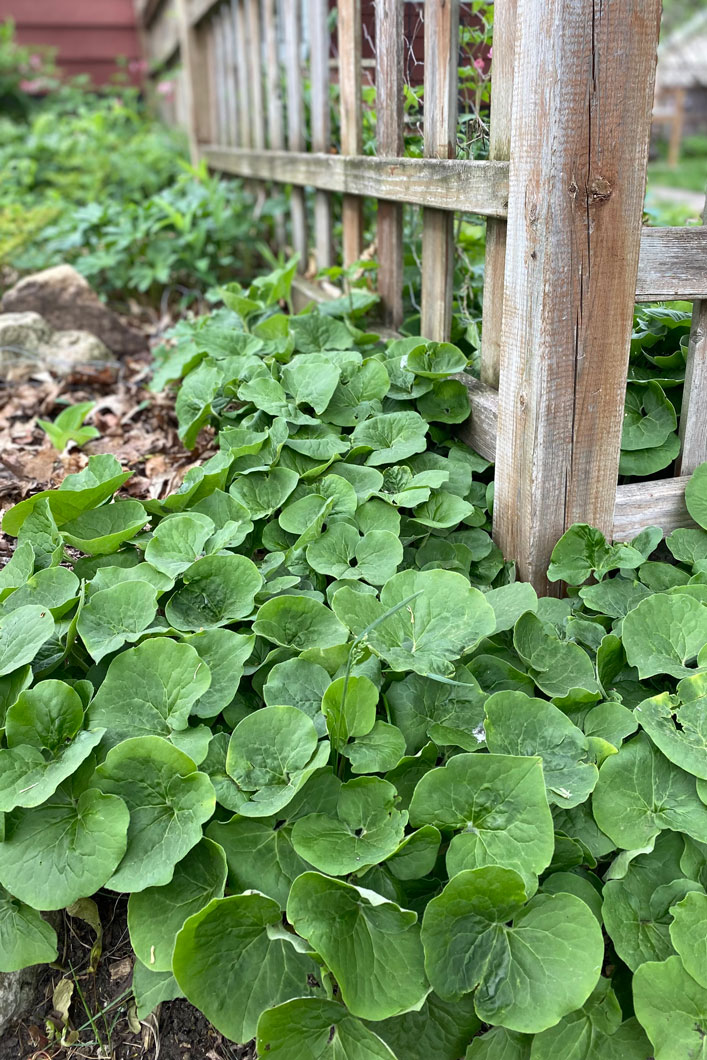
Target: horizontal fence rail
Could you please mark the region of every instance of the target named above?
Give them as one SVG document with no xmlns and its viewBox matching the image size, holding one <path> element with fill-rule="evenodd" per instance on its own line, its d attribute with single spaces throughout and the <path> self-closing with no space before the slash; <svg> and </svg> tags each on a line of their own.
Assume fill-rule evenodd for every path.
<svg viewBox="0 0 707 1060">
<path fill-rule="evenodd" d="M 402 319 L 403 208 L 422 209 L 421 330 L 427 339 L 446 340 L 451 323 L 456 214 L 487 219 L 480 380 L 464 374 L 472 411 L 459 436 L 496 466 L 494 537 L 526 578 L 543 591 L 558 592 L 544 579 L 551 545 L 571 520 L 591 521 L 615 539 L 628 539 L 652 523 L 668 531 L 692 524 L 683 502 L 686 478 L 707 455 L 707 227 L 648 228 L 641 223 L 659 17 L 659 0 L 614 0 L 597 11 L 592 0 L 495 0 L 489 160 L 456 159 L 460 0 L 136 0 L 150 63 L 159 72 L 181 62 L 183 107 L 194 159 L 204 159 L 212 169 L 243 178 L 252 188 L 290 187 L 289 217 L 275 219 L 277 241 L 299 253 L 302 273 L 358 261 L 364 249 L 363 200 L 378 202 L 376 242 L 364 252 L 376 259 L 384 323 L 395 329 Z M 680 429 L 682 448 L 675 477 L 616 486 L 633 302 L 694 301 Z M 423 157 L 404 156 L 403 65 L 415 48 L 402 38 L 405 19 L 412 9 L 424 31 L 424 107 L 419 129 Z M 364 153 L 364 117 L 367 113 L 364 93 L 375 90 L 376 154 Z M 325 288 L 299 277 L 299 292 L 320 299 Z M 338 123 L 332 121 L 331 90 L 338 91 Z"/>
</svg>

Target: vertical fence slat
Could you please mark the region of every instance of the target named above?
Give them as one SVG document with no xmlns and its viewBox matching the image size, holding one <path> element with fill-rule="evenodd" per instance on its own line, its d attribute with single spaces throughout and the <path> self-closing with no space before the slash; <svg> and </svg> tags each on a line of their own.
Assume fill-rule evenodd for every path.
<svg viewBox="0 0 707 1060">
<path fill-rule="evenodd" d="M 456 153 L 456 133 L 458 102 L 459 0 L 425 0 L 424 18 L 425 48 L 424 75 L 424 155 L 433 158 L 453 158 Z M 454 214 L 448 211 L 423 208 L 421 291 L 421 335 L 440 342 L 448 340 L 451 328 L 454 254 Z"/>
<path fill-rule="evenodd" d="M 494 35 L 493 44 L 489 158 L 496 161 L 508 161 L 510 157 L 514 54 L 517 8 L 517 0 L 497 0 L 494 4 Z M 498 389 L 503 305 L 503 295 L 507 225 L 505 220 L 488 218 L 486 224 L 486 244 L 483 301 L 483 320 L 480 373 L 482 381 Z"/>
<path fill-rule="evenodd" d="M 362 154 L 361 27 L 361 0 L 338 0 L 338 32 L 341 150 L 342 155 L 358 155 Z M 362 249 L 363 231 L 362 200 L 356 196 L 344 195 L 342 202 L 342 236 L 344 265 L 348 266 L 360 258 Z"/>
<path fill-rule="evenodd" d="M 700 300 L 693 303 L 692 325 L 690 334 L 680 422 L 681 452 L 677 467 L 677 474 L 690 475 L 700 463 L 707 461 L 707 300 Z M 707 225 L 707 201 L 703 215 L 703 224 Z"/>
<path fill-rule="evenodd" d="M 213 41 L 213 67 L 212 90 L 216 100 L 217 123 L 216 134 L 218 144 L 227 143 L 227 98 L 225 48 L 225 25 L 226 9 L 221 7 L 209 22 L 209 32 Z"/>
<path fill-rule="evenodd" d="M 227 141 L 228 146 L 237 146 L 239 142 L 238 135 L 238 105 L 236 87 L 235 48 L 233 12 L 231 6 L 228 2 L 224 7 L 225 74 L 227 95 Z"/>
<path fill-rule="evenodd" d="M 518 11 L 498 427 L 494 535 L 507 558 L 516 560 L 520 577 L 546 593 L 560 591 L 546 582 L 546 570 L 554 543 L 572 522 L 588 522 L 610 536 L 612 531 L 630 335 L 633 313 L 661 0 L 617 0 L 598 6 L 594 0 L 520 0 Z"/>
<path fill-rule="evenodd" d="M 235 67 L 237 90 L 238 111 L 239 115 L 238 124 L 240 138 L 239 147 L 252 148 L 251 127 L 251 107 L 245 20 L 244 0 L 231 0 L 234 20 L 235 54 Z"/>
<path fill-rule="evenodd" d="M 283 110 L 280 59 L 277 34 L 277 0 L 263 0 L 263 17 L 265 60 L 265 73 L 267 104 L 267 138 L 269 149 L 279 150 L 284 147 Z M 275 219 L 275 239 L 278 247 L 284 248 L 286 241 L 284 217 L 279 213 Z"/>
<path fill-rule="evenodd" d="M 376 59 L 377 155 L 387 157 L 403 156 L 404 148 L 403 121 L 403 50 L 404 44 L 403 21 L 403 0 L 376 0 Z M 403 260 L 402 206 L 395 203 L 379 201 L 377 214 L 378 272 L 378 288 L 385 325 L 395 328 L 399 327 L 403 318 L 402 292 Z"/>
<path fill-rule="evenodd" d="M 287 145 L 289 150 L 300 152 L 305 149 L 305 134 L 301 63 L 301 0 L 284 0 L 285 64 L 287 103 Z M 290 194 L 290 205 L 293 249 L 299 256 L 299 270 L 303 272 L 307 267 L 308 246 L 305 195 L 303 188 L 292 187 Z"/>
<path fill-rule="evenodd" d="M 328 152 L 330 148 L 329 52 L 330 42 L 328 27 L 328 0 L 310 0 L 310 67 L 311 89 L 311 145 L 314 152 Z M 316 261 L 318 270 L 328 268 L 332 265 L 332 221 L 330 195 L 325 192 L 316 190 L 314 210 Z"/>
<path fill-rule="evenodd" d="M 185 106 L 192 164 L 197 164 L 199 157 L 199 142 L 209 142 L 211 135 L 211 97 L 206 50 L 203 29 L 199 31 L 191 22 L 188 0 L 176 0 L 176 9 L 179 31 L 181 61 L 184 68 L 184 78 Z"/>
<path fill-rule="evenodd" d="M 253 148 L 260 150 L 265 149 L 265 131 L 262 60 L 261 44 L 260 5 L 259 0 L 245 0 L 246 5 L 245 14 L 246 42 L 250 83 L 251 133 L 251 140 Z"/>
</svg>

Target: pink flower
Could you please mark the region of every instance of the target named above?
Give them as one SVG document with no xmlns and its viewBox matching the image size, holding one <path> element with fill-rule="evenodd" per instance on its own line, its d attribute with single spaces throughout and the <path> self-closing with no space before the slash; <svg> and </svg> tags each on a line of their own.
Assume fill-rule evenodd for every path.
<svg viewBox="0 0 707 1060">
<path fill-rule="evenodd" d="M 30 67 L 35 70 L 41 68 L 42 64 L 42 59 L 40 55 L 36 54 L 32 54 L 30 57 L 29 62 Z"/>
<path fill-rule="evenodd" d="M 157 93 L 165 97 L 171 97 L 174 93 L 174 82 L 169 80 L 164 80 L 157 83 L 156 88 Z"/>
<path fill-rule="evenodd" d="M 474 65 L 477 70 L 483 72 L 485 64 L 483 58 L 478 58 L 474 60 Z"/>
<path fill-rule="evenodd" d="M 493 46 L 490 46 L 488 49 L 488 53 L 487 53 L 489 58 L 492 58 L 493 52 Z"/>
<path fill-rule="evenodd" d="M 145 74 L 149 68 L 147 61 L 143 59 L 132 59 L 128 64 L 129 72 L 135 74 Z"/>
<path fill-rule="evenodd" d="M 19 86 L 22 91 L 32 94 L 41 91 L 43 87 L 43 82 L 38 79 L 33 80 L 21 80 Z"/>
</svg>

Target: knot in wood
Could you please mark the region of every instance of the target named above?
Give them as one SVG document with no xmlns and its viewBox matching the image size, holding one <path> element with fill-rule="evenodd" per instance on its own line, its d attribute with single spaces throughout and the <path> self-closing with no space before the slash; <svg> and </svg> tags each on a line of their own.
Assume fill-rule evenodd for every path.
<svg viewBox="0 0 707 1060">
<path fill-rule="evenodd" d="M 595 202 L 602 202 L 607 200 L 611 197 L 613 190 L 611 183 L 605 177 L 600 176 L 593 178 L 589 186 L 590 198 Z"/>
</svg>

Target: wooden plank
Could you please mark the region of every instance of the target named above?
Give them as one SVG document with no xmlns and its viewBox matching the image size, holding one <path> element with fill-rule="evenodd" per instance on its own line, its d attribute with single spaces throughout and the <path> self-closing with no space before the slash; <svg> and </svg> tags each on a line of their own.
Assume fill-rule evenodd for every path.
<svg viewBox="0 0 707 1060">
<path fill-rule="evenodd" d="M 215 14 L 206 25 L 205 31 L 209 35 L 212 44 L 211 85 L 212 98 L 215 102 L 215 116 L 217 134 L 219 143 L 228 144 L 227 131 L 228 122 L 227 111 L 226 63 L 226 32 L 225 21 L 226 9 L 222 7 Z"/>
<path fill-rule="evenodd" d="M 657 228 L 644 227 L 642 231 L 636 291 L 636 301 L 645 301 L 707 298 L 707 227 L 697 225 L 689 227 Z"/>
<path fill-rule="evenodd" d="M 547 581 L 546 572 L 554 543 L 573 522 L 588 522 L 608 535 L 612 532 L 630 336 L 633 316 L 661 0 L 618 0 L 599 6 L 592 0 L 520 0 L 517 21 L 503 332 L 501 353 L 494 523 L 494 535 L 506 558 L 516 560 L 519 577 L 532 583 L 538 592 L 557 594 L 562 586 Z"/>
<path fill-rule="evenodd" d="M 188 18 L 191 26 L 195 26 L 199 23 L 215 8 L 219 5 L 220 0 L 187 0 Z"/>
<path fill-rule="evenodd" d="M 338 0 L 338 31 L 341 156 L 362 156 L 362 101 L 361 78 L 361 0 Z M 363 239 L 363 217 L 361 200 L 347 193 L 342 200 L 342 228 L 343 262 L 346 267 L 361 257 Z"/>
<path fill-rule="evenodd" d="M 687 475 L 691 474 L 699 464 L 707 460 L 707 299 L 694 302 L 679 428 L 682 446 L 676 466 L 678 472 Z M 707 201 L 703 213 L 703 226 L 707 224 Z"/>
<path fill-rule="evenodd" d="M 303 152 L 305 147 L 305 126 L 302 85 L 301 58 L 301 0 L 286 0 L 284 8 L 285 60 L 286 95 L 287 101 L 287 146 L 290 152 Z M 308 242 L 306 208 L 304 190 L 296 185 L 290 191 L 290 209 L 293 250 L 299 257 L 298 271 L 306 272 L 308 261 Z"/>
<path fill-rule="evenodd" d="M 404 34 L 403 27 L 403 0 L 376 0 L 375 10 L 376 28 L 376 150 L 380 157 L 399 157 L 404 155 L 403 121 L 403 100 L 404 96 L 403 63 Z M 379 265 L 377 283 L 384 323 L 393 328 L 399 327 L 403 318 L 402 288 L 403 274 L 402 208 L 399 204 L 384 201 L 378 203 L 377 220 L 377 256 Z"/>
<path fill-rule="evenodd" d="M 448 159 L 456 156 L 457 106 L 458 96 L 459 0 L 425 0 L 424 17 L 425 47 L 424 72 L 424 152 L 426 157 Z M 421 289 L 421 335 L 437 341 L 447 341 L 450 337 L 453 293 L 454 243 L 454 215 L 447 211 L 423 209 Z"/>
<path fill-rule="evenodd" d="M 310 71 L 311 93 L 311 148 L 315 153 L 328 153 L 331 144 L 329 82 L 329 62 L 330 36 L 328 28 L 328 0 L 310 0 L 309 18 L 310 22 Z M 332 218 L 330 196 L 326 191 L 317 190 L 315 194 L 314 213 L 316 264 L 318 269 L 327 269 L 333 264 Z"/>
<path fill-rule="evenodd" d="M 151 29 L 151 26 L 157 15 L 162 13 L 160 9 L 164 6 L 171 6 L 170 0 L 135 0 L 135 7 L 138 18 L 145 28 Z"/>
<path fill-rule="evenodd" d="M 257 150 L 264 150 L 266 141 L 265 132 L 265 112 L 263 92 L 263 70 L 262 63 L 260 13 L 260 0 L 245 0 L 245 19 L 246 47 L 250 92 L 251 144 Z"/>
<path fill-rule="evenodd" d="M 470 403 L 470 418 L 460 425 L 457 436 L 486 459 L 495 463 L 498 413 L 498 392 L 486 384 L 466 373 L 460 373 L 457 377 L 464 383 L 468 390 Z"/>
<path fill-rule="evenodd" d="M 369 196 L 400 202 L 492 216 L 504 216 L 507 206 L 507 163 L 498 162 L 408 158 L 394 159 L 282 151 L 257 151 L 225 148 L 212 144 L 203 149 L 213 168 L 245 177 L 315 187 L 352 196 Z"/>
<path fill-rule="evenodd" d="M 153 20 L 143 34 L 146 44 L 146 50 L 150 67 L 155 68 L 164 66 L 175 56 L 179 48 L 180 40 L 180 28 L 176 0 L 170 0 L 162 4 L 156 12 Z"/>
<path fill-rule="evenodd" d="M 683 476 L 660 480 L 640 482 L 618 486 L 616 492 L 613 522 L 613 538 L 620 541 L 630 540 L 648 526 L 657 525 L 667 534 L 678 528 L 696 526 L 686 509 L 684 495 L 689 476 Z"/>
<path fill-rule="evenodd" d="M 209 140 L 212 136 L 211 103 L 206 45 L 203 32 L 197 31 L 189 22 L 186 0 L 176 0 L 176 7 L 179 29 L 181 62 L 184 68 L 184 82 L 187 123 L 192 163 L 196 165 L 200 156 L 200 142 Z"/>
<path fill-rule="evenodd" d="M 276 0 L 263 0 L 263 14 L 267 111 L 267 139 L 270 150 L 281 150 L 284 146 L 283 111 L 280 57 L 278 48 L 277 27 L 277 13 Z M 278 247 L 284 249 L 286 241 L 285 219 L 281 213 L 274 220 L 275 241 Z"/>
<path fill-rule="evenodd" d="M 489 158 L 493 160 L 506 160 L 510 159 L 513 79 L 517 0 L 496 0 L 494 7 L 494 45 L 491 72 L 492 77 L 490 127 Z M 480 375 L 483 382 L 498 388 L 502 324 L 507 224 L 503 221 L 491 218 L 487 220 L 483 302 Z"/>
<path fill-rule="evenodd" d="M 236 146 L 239 142 L 239 134 L 238 123 L 239 119 L 236 83 L 236 63 L 235 30 L 233 11 L 230 4 L 226 3 L 223 8 L 224 18 L 225 63 L 227 126 L 225 144 L 229 146 Z"/>
<path fill-rule="evenodd" d="M 244 7 L 244 0 L 231 0 L 234 30 L 235 66 L 237 92 L 238 114 L 239 146 L 248 149 L 252 148 L 251 130 L 251 107 L 250 86 L 246 37 L 246 27 Z"/>
</svg>

